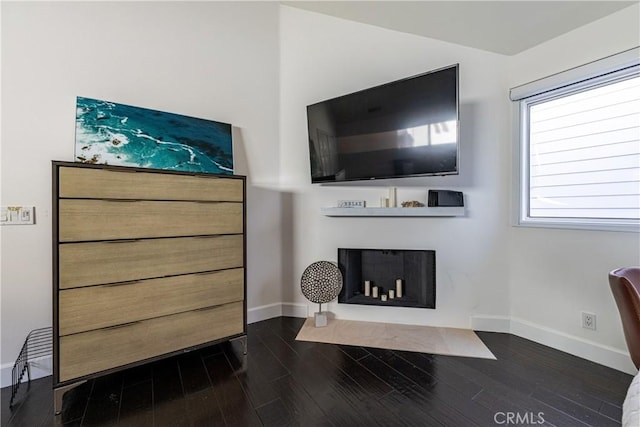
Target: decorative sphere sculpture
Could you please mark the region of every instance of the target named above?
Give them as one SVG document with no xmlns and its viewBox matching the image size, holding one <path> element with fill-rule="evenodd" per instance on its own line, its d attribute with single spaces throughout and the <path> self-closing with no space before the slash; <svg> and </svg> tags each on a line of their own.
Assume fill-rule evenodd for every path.
<svg viewBox="0 0 640 427">
<path fill-rule="evenodd" d="M 329 302 L 336 298 L 342 289 L 343 283 L 342 275 L 336 264 L 328 261 L 319 261 L 313 263 L 307 267 L 303 273 L 301 280 L 301 289 L 304 296 L 311 302 L 320 304 Z"/>
</svg>

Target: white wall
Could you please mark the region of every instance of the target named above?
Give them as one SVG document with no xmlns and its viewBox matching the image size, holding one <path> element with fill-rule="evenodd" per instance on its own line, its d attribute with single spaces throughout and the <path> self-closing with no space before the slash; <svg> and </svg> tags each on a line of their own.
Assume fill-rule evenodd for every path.
<svg viewBox="0 0 640 427">
<path fill-rule="evenodd" d="M 608 272 L 619 267 L 640 264 L 640 237 L 639 233 L 545 229 L 512 227 L 509 234 L 509 250 L 511 257 L 508 271 L 511 299 L 511 316 L 522 330 L 521 334 L 576 354 L 583 355 L 584 344 L 594 345 L 592 359 L 633 373 L 634 370 L 628 357 L 618 311 L 609 288 L 607 276 Z M 640 10 L 635 5 L 510 58 L 509 67 L 510 87 L 516 86 L 632 48 L 640 45 Z M 598 330 L 593 331 L 581 328 L 581 311 L 596 313 Z"/>
<path fill-rule="evenodd" d="M 250 309 L 281 302 L 280 194 L 270 188 L 279 180 L 278 125 L 278 7 L 277 3 L 131 2 L 2 2 L 2 110 L 1 205 L 36 205 L 38 224 L 31 226 L 8 226 L 0 228 L 2 253 L 1 278 L 1 364 L 4 369 L 13 363 L 29 330 L 52 324 L 51 233 L 51 160 L 73 160 L 75 117 L 75 97 L 79 95 L 226 122 L 233 124 L 237 173 L 248 175 L 248 305 Z"/>
<path fill-rule="evenodd" d="M 507 64 L 505 56 L 282 6 L 280 19 L 281 167 L 282 186 L 290 195 L 289 208 L 293 219 L 288 226 L 291 258 L 284 272 L 285 300 L 298 304 L 306 304 L 299 288 L 300 275 L 310 263 L 319 260 L 336 261 L 338 248 L 375 248 L 436 249 L 437 310 L 386 308 L 331 304 L 329 309 L 342 318 L 464 327 L 470 327 L 470 316 L 476 313 L 506 315 L 508 311 L 508 289 L 506 276 L 508 221 L 508 137 Z M 307 104 L 449 65 L 460 63 L 461 139 L 461 174 L 457 176 L 406 179 L 342 185 L 310 185 L 305 108 Z M 320 215 L 320 207 L 334 206 L 338 199 L 366 199 L 369 206 L 376 206 L 389 185 L 398 186 L 399 201 L 414 199 L 425 201 L 427 188 L 444 188 L 464 191 L 468 214 L 463 218 L 331 218 Z"/>
</svg>

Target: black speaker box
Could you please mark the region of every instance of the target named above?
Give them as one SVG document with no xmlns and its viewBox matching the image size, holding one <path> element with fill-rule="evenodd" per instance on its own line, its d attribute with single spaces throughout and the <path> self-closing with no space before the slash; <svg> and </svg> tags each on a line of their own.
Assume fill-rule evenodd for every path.
<svg viewBox="0 0 640 427">
<path fill-rule="evenodd" d="M 428 207 L 459 207 L 464 206 L 463 194 L 462 192 L 447 190 L 429 190 L 428 195 Z"/>
</svg>

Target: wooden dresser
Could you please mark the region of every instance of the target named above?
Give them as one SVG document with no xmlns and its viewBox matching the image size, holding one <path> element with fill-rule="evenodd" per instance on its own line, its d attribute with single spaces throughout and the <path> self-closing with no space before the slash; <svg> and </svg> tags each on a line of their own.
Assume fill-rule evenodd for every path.
<svg viewBox="0 0 640 427">
<path fill-rule="evenodd" d="M 201 174 L 53 161 L 53 268 L 54 382 L 56 413 L 60 413 L 62 396 L 66 390 L 87 379 L 217 342 L 246 336 L 245 178 L 241 176 Z"/>
</svg>

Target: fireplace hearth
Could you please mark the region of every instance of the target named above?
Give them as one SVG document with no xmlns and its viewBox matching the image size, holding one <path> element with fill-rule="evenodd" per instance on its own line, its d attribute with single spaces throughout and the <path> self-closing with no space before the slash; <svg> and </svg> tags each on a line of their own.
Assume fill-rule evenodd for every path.
<svg viewBox="0 0 640 427">
<path fill-rule="evenodd" d="M 435 250 L 366 249 L 353 249 L 339 248 L 338 253 L 338 263 L 343 276 L 343 287 L 338 299 L 339 303 L 385 306 L 429 308 L 435 309 L 435 296 L 436 292 L 435 275 Z M 398 298 L 398 280 L 402 289 L 402 296 Z M 365 295 L 367 287 L 369 288 L 369 296 Z M 374 287 L 377 293 L 374 297 Z M 369 282 L 366 287 L 365 282 Z"/>
</svg>

